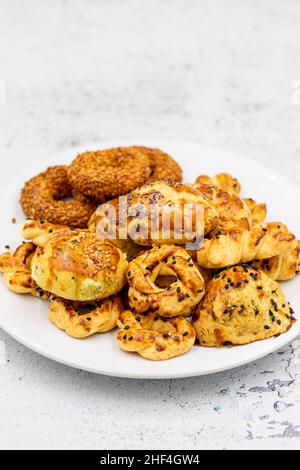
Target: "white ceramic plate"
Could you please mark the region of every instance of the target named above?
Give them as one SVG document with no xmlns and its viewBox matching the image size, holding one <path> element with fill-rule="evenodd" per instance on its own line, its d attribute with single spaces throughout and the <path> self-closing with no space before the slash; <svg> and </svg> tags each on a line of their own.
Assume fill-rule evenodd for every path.
<svg viewBox="0 0 300 470">
<path fill-rule="evenodd" d="M 236 367 L 258 359 L 284 346 L 300 334 L 300 322 L 296 323 L 287 333 L 279 337 L 256 342 L 248 345 L 218 349 L 195 346 L 188 354 L 167 361 L 157 362 L 148 361 L 133 353 L 127 353 L 120 351 L 114 338 L 117 331 L 104 334 L 99 334 L 83 340 L 72 339 L 47 320 L 47 302 L 28 295 L 17 295 L 8 291 L 1 280 L 0 285 L 0 326 L 11 336 L 26 346 L 39 353 L 60 363 L 96 373 L 129 378 L 175 378 L 208 374 Z M 30 165 L 30 157 L 28 157 L 25 173 L 17 175 L 14 181 L 3 183 L 0 193 L 0 201 L 2 216 L 0 239 L 0 249 L 4 251 L 4 245 L 16 246 L 20 242 L 19 227 L 24 217 L 18 203 L 19 193 L 24 181 L 45 168 L 47 164 L 61 164 L 70 162 L 78 152 L 120 145 L 140 144 L 160 148 L 171 154 L 183 167 L 185 181 L 193 181 L 199 173 L 212 175 L 218 172 L 229 171 L 241 181 L 244 195 L 268 204 L 269 220 L 279 220 L 288 224 L 291 230 L 300 236 L 300 225 L 296 210 L 300 205 L 300 192 L 294 184 L 271 169 L 245 157 L 217 149 L 204 147 L 195 143 L 154 141 L 144 142 L 134 140 L 130 142 L 115 142 L 87 145 L 55 155 L 51 161 L 42 161 L 39 167 Z M 295 279 L 283 284 L 283 288 L 298 317 L 300 312 L 300 279 Z M 17 224 L 10 223 L 13 216 L 17 219 Z"/>
</svg>

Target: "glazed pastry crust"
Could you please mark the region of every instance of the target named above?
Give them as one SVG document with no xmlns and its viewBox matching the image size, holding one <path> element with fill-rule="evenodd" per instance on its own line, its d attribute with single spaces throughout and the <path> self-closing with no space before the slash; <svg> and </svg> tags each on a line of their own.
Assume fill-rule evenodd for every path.
<svg viewBox="0 0 300 470">
<path fill-rule="evenodd" d="M 295 277 L 300 271 L 300 242 L 298 239 L 296 248 L 288 251 L 277 256 L 263 260 L 258 260 L 256 259 L 251 262 L 251 265 L 254 266 L 263 271 L 267 274 L 273 279 L 279 281 L 286 281 L 291 279 Z"/>
<path fill-rule="evenodd" d="M 102 333 L 107 332 L 115 328 L 117 324 L 117 320 L 123 309 L 120 296 L 116 295 L 93 303 L 79 302 L 74 302 L 56 297 L 49 305 L 49 320 L 55 324 L 59 328 L 63 330 L 69 335 L 76 338 L 84 338 L 92 335 L 96 333 Z"/>
<path fill-rule="evenodd" d="M 191 257 L 183 248 L 175 246 L 163 245 L 160 247 L 155 247 L 149 251 L 142 254 L 129 263 L 127 271 L 127 278 L 129 286 L 128 296 L 130 308 L 138 312 L 145 312 L 150 309 L 161 316 L 170 317 L 181 315 L 190 315 L 195 305 L 200 301 L 204 294 L 205 288 L 205 282 L 200 272 L 194 264 Z M 166 287 L 160 287 L 155 284 L 156 278 L 159 276 L 174 276 L 176 280 Z"/>
<path fill-rule="evenodd" d="M 295 237 L 288 229 L 285 225 L 279 222 L 273 222 L 266 224 L 255 225 L 249 230 L 233 230 L 228 233 L 213 237 L 210 239 L 205 239 L 202 246 L 197 252 L 197 260 L 200 266 L 210 269 L 218 269 L 234 265 L 243 262 L 248 262 L 254 259 L 263 259 L 278 255 L 294 249 L 298 243 Z"/>
<path fill-rule="evenodd" d="M 132 352 L 136 352 L 144 358 L 155 361 L 164 360 L 187 353 L 193 347 L 196 337 L 195 332 L 190 322 L 183 317 L 163 318 L 152 312 L 140 316 L 130 311 L 126 310 L 119 315 L 118 325 L 121 330 L 117 335 L 117 341 L 119 346 L 123 351 Z"/>
<path fill-rule="evenodd" d="M 15 293 L 22 294 L 32 293 L 37 287 L 37 285 L 31 275 L 31 263 L 33 255 L 37 247 L 32 243 L 24 243 L 18 247 L 15 251 L 8 251 L 0 255 L 0 272 L 2 272 L 4 281 L 9 290 Z"/>
<path fill-rule="evenodd" d="M 251 198 L 246 199 L 244 198 L 243 200 L 247 206 L 248 206 L 251 211 L 252 217 L 252 221 L 254 224 L 258 223 L 262 223 L 265 221 L 267 214 L 267 207 L 265 203 L 258 203 L 254 200 Z"/>
<path fill-rule="evenodd" d="M 130 193 L 127 198 L 128 208 L 128 225 L 131 237 L 135 243 L 148 246 L 164 244 L 175 244 L 182 245 L 192 241 L 216 228 L 218 224 L 218 216 L 216 210 L 204 199 L 199 191 L 191 186 L 181 184 L 163 181 L 146 184 Z M 191 221 L 190 231 L 187 226 L 185 233 L 182 233 L 182 227 L 177 231 L 174 221 L 176 216 L 171 217 L 171 228 L 168 223 L 165 229 L 164 216 L 173 210 L 179 216 L 179 220 L 183 220 L 183 211 L 188 203 L 192 208 L 192 212 L 189 216 Z M 196 226 L 196 211 L 197 207 L 203 209 L 203 220 L 200 226 Z"/>
<path fill-rule="evenodd" d="M 208 283 L 206 294 L 198 306 L 194 315 L 193 323 L 200 345 L 218 347 L 229 343 L 235 345 L 244 344 L 274 336 L 286 332 L 293 322 L 292 311 L 278 283 L 261 271 L 257 271 L 245 265 L 228 269 L 218 274 Z"/>
<path fill-rule="evenodd" d="M 196 179 L 196 183 L 203 183 L 216 186 L 224 187 L 224 186 L 229 188 L 233 190 L 235 193 L 239 194 L 241 190 L 241 186 L 238 180 L 228 173 L 219 173 L 212 177 L 210 177 L 206 175 L 201 175 Z"/>
<path fill-rule="evenodd" d="M 250 229 L 252 222 L 252 218 L 250 209 L 236 193 L 228 187 L 222 186 L 220 187 L 208 184 L 197 182 L 192 186 L 199 191 L 203 199 L 215 209 L 218 214 L 218 223 L 217 232 L 222 233 L 227 232 L 233 229 Z"/>
<path fill-rule="evenodd" d="M 120 291 L 126 282 L 125 271 L 127 266 L 126 257 L 118 248 L 108 242 L 99 240 L 96 234 L 88 230 L 70 230 L 53 234 L 43 247 L 38 247 L 32 259 L 32 277 L 41 288 L 65 299 L 82 301 L 103 299 Z"/>
</svg>

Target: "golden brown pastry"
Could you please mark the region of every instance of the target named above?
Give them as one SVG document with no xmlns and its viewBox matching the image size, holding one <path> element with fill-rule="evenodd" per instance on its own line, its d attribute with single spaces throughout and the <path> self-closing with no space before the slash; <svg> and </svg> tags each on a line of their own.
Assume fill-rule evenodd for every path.
<svg viewBox="0 0 300 470">
<path fill-rule="evenodd" d="M 241 190 L 241 186 L 238 180 L 228 173 L 219 173 L 212 177 L 210 177 L 206 175 L 201 175 L 196 179 L 196 183 L 202 183 L 223 187 L 227 187 L 231 189 L 236 193 L 239 194 Z"/>
<path fill-rule="evenodd" d="M 121 300 L 118 295 L 115 295 L 92 303 L 82 302 L 75 302 L 59 298 L 54 299 L 49 306 L 49 320 L 55 324 L 59 328 L 63 330 L 69 335 L 76 338 L 84 338 L 96 333 L 103 333 L 111 330 L 115 328 L 117 324 L 117 320 L 123 309 Z"/>
<path fill-rule="evenodd" d="M 32 257 L 37 247 L 32 243 L 24 243 L 18 247 L 15 251 L 8 251 L 0 255 L 0 270 L 3 274 L 4 281 L 9 290 L 16 293 L 23 294 L 30 293 L 35 290 L 37 286 L 31 275 L 31 265 Z"/>
<path fill-rule="evenodd" d="M 251 211 L 252 217 L 252 221 L 254 224 L 258 223 L 262 223 L 265 221 L 267 214 L 267 208 L 266 204 L 262 203 L 258 203 L 254 200 L 251 198 L 247 198 L 249 199 L 243 199 L 243 200 L 249 208 Z"/>
<path fill-rule="evenodd" d="M 140 253 L 147 248 L 142 246 L 135 243 L 130 239 L 128 237 L 127 232 L 123 238 L 121 238 L 119 232 L 119 225 L 115 223 L 116 219 L 109 214 L 111 213 L 106 211 L 105 206 L 108 208 L 113 207 L 115 211 L 114 214 L 116 214 L 117 220 L 119 220 L 119 199 L 115 199 L 110 201 L 105 205 L 101 205 L 93 214 L 90 219 L 88 226 L 89 230 L 93 231 L 97 233 L 100 239 L 109 241 L 118 247 L 122 252 L 126 253 L 128 261 L 135 257 Z M 107 227 L 106 222 L 104 226 L 101 225 L 104 219 L 108 221 L 112 230 L 111 229 L 107 231 Z"/>
<path fill-rule="evenodd" d="M 145 312 L 150 309 L 161 316 L 170 317 L 181 315 L 190 315 L 194 307 L 204 295 L 205 285 L 203 278 L 199 270 L 195 266 L 190 256 L 183 248 L 176 246 L 163 245 L 154 248 L 140 255 L 128 264 L 127 276 L 129 287 L 128 296 L 130 308 L 138 312 Z M 174 276 L 175 280 L 168 286 L 164 288 L 156 285 L 156 280 L 158 276 Z"/>
<path fill-rule="evenodd" d="M 85 228 L 90 217 L 98 204 L 72 188 L 68 180 L 68 167 L 65 165 L 56 166 L 50 167 L 45 171 L 27 181 L 22 190 L 20 200 L 24 212 L 27 216 L 38 220 L 43 219 L 56 224 L 64 224 L 75 227 Z"/>
<path fill-rule="evenodd" d="M 148 246 L 155 244 L 175 244 L 182 245 L 195 240 L 217 227 L 218 221 L 218 216 L 215 209 L 205 200 L 199 191 L 191 186 L 169 182 L 155 182 L 144 185 L 133 191 L 127 196 L 128 214 L 128 223 L 129 235 L 135 243 Z M 184 233 L 183 228 L 182 219 L 186 219 L 190 222 L 190 226 L 186 225 Z M 197 209 L 201 210 L 201 216 L 197 218 Z M 175 220 L 179 221 L 178 226 Z"/>
<path fill-rule="evenodd" d="M 120 291 L 126 282 L 125 272 L 127 267 L 126 256 L 115 246 L 108 242 L 99 240 L 96 234 L 88 230 L 80 230 L 76 229 L 54 233 L 48 240 L 43 247 L 38 247 L 33 257 L 31 266 L 32 270 L 32 277 L 41 288 L 65 299 L 82 301 L 103 299 Z"/>
<path fill-rule="evenodd" d="M 200 345 L 218 347 L 229 343 L 235 345 L 244 344 L 278 335 L 287 331 L 293 323 L 292 311 L 278 283 L 261 271 L 252 269 L 248 265 L 230 268 L 218 274 L 208 283 L 206 294 L 196 309 L 193 319 L 193 323 Z"/>
<path fill-rule="evenodd" d="M 132 148 L 136 148 L 141 152 L 148 158 L 151 172 L 150 176 L 148 181 L 173 181 L 182 182 L 182 171 L 178 163 L 169 155 L 159 149 L 151 148 L 140 146 L 136 146 Z"/>
<path fill-rule="evenodd" d="M 251 261 L 251 265 L 256 267 L 260 269 L 270 276 L 273 279 L 279 281 L 286 281 L 291 279 L 297 275 L 300 271 L 300 242 L 298 239 L 297 243 L 297 247 L 294 249 L 268 259 L 260 260 L 254 259 L 256 260 Z"/>
<path fill-rule="evenodd" d="M 202 246 L 197 252 L 197 260 L 200 266 L 210 269 L 217 269 L 237 264 L 241 262 L 248 262 L 254 259 L 264 259 L 284 253 L 295 248 L 297 243 L 295 236 L 291 233 L 285 225 L 279 222 L 274 222 L 266 224 L 255 225 L 249 230 L 233 230 L 226 234 L 215 236 L 210 239 L 205 239 Z"/>
<path fill-rule="evenodd" d="M 117 335 L 117 341 L 119 346 L 123 351 L 136 352 L 146 359 L 153 360 L 165 360 L 173 357 L 182 355 L 189 351 L 194 344 L 196 337 L 195 332 L 190 322 L 183 317 L 163 318 L 152 312 L 139 316 L 128 310 L 126 310 L 119 315 L 118 325 L 121 329 Z"/>
<path fill-rule="evenodd" d="M 224 186 L 220 187 L 199 182 L 192 185 L 199 191 L 203 199 L 217 211 L 218 215 L 218 224 L 217 231 L 223 233 L 238 228 L 247 230 L 251 227 L 252 223 L 251 211 L 243 201 L 234 191 L 229 188 Z"/>
<path fill-rule="evenodd" d="M 39 220 L 27 219 L 21 228 L 21 233 L 22 237 L 26 240 L 31 240 L 35 245 L 40 246 L 44 246 L 47 240 L 55 233 L 65 231 L 71 229 L 65 225 L 53 224 L 43 220 Z"/>
<path fill-rule="evenodd" d="M 77 189 L 81 193 L 98 200 L 103 200 L 103 198 L 113 197 L 127 193 L 147 181 L 151 173 L 148 157 L 136 147 L 119 147 L 102 150 L 85 152 L 77 156 L 71 164 L 68 170 L 68 178 L 73 188 Z"/>
</svg>

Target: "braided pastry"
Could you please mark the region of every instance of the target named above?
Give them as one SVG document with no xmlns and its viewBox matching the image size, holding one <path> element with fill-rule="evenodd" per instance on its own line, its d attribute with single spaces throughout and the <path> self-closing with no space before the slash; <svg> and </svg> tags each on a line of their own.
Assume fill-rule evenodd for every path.
<svg viewBox="0 0 300 470">
<path fill-rule="evenodd" d="M 241 186 L 238 180 L 228 173 L 219 173 L 212 177 L 210 177 L 206 175 L 201 175 L 197 177 L 196 182 L 197 183 L 203 183 L 211 185 L 213 185 L 221 187 L 227 187 L 231 189 L 236 193 L 239 194 L 241 190 Z"/>
<path fill-rule="evenodd" d="M 183 248 L 174 246 L 164 245 L 145 252 L 129 263 L 127 271 L 127 276 L 129 287 L 128 297 L 130 307 L 138 312 L 145 312 L 150 309 L 154 311 L 161 316 L 170 317 L 181 315 L 190 315 L 194 306 L 200 301 L 204 294 L 205 284 L 201 274 L 194 264 L 191 257 Z M 165 288 L 155 285 L 156 280 L 159 275 L 162 276 L 175 276 L 175 281 Z"/>
<path fill-rule="evenodd" d="M 290 307 L 279 285 L 262 271 L 257 271 L 246 265 L 230 268 L 218 274 L 208 283 L 206 294 L 198 306 L 193 318 L 193 323 L 200 345 L 218 347 L 229 343 L 234 345 L 239 344 L 244 344 L 278 335 L 287 331 L 294 320 Z"/>
<path fill-rule="evenodd" d="M 121 329 L 117 335 L 117 341 L 119 346 L 123 351 L 136 352 L 146 359 L 153 360 L 164 360 L 187 353 L 193 347 L 196 337 L 195 332 L 190 322 L 181 316 L 170 318 L 164 318 L 159 316 L 152 312 L 139 316 L 130 311 L 126 310 L 119 314 L 118 325 Z"/>
<path fill-rule="evenodd" d="M 27 219 L 21 228 L 21 233 L 22 237 L 26 240 L 31 240 L 35 245 L 40 246 L 44 246 L 48 240 L 54 233 L 66 231 L 71 229 L 68 226 L 56 224 L 53 224 L 43 220 L 37 220 Z"/>
<path fill-rule="evenodd" d="M 76 338 L 84 338 L 96 333 L 103 333 L 111 330 L 115 328 L 117 324 L 117 320 L 123 309 L 121 300 L 118 294 L 105 299 L 91 303 L 83 302 L 74 302 L 56 297 L 49 306 L 49 320 L 55 324 L 59 328 L 63 330 L 69 335 Z"/>
<path fill-rule="evenodd" d="M 297 244 L 297 240 L 284 224 L 278 222 L 274 222 L 263 225 L 255 225 L 249 230 L 233 230 L 227 233 L 216 236 L 210 239 L 205 239 L 202 246 L 197 252 L 197 260 L 200 266 L 210 269 L 217 269 L 237 264 L 243 262 L 248 262 L 254 259 L 264 259 L 284 253 L 295 248 Z"/>
<path fill-rule="evenodd" d="M 251 212 L 249 208 L 237 194 L 229 188 L 224 186 L 220 187 L 199 182 L 192 185 L 201 193 L 202 198 L 216 210 L 219 217 L 217 230 L 220 232 L 226 232 L 230 230 L 240 228 L 248 230 L 252 224 Z"/>
<path fill-rule="evenodd" d="M 267 274 L 273 279 L 279 281 L 286 281 L 291 279 L 300 272 L 300 242 L 298 239 L 296 248 L 281 254 L 268 259 L 260 260 L 254 259 L 250 264 L 255 267 L 263 271 Z"/>
<path fill-rule="evenodd" d="M 262 223 L 265 221 L 267 214 L 267 209 L 266 204 L 262 203 L 258 203 L 254 200 L 251 198 L 247 198 L 249 199 L 243 199 L 243 200 L 249 208 L 251 210 L 252 218 L 252 222 L 255 223 Z"/>
<path fill-rule="evenodd" d="M 0 272 L 2 272 L 4 281 L 9 290 L 16 293 L 23 294 L 33 292 L 37 287 L 37 285 L 31 276 L 31 263 L 32 257 L 37 247 L 32 243 L 24 243 L 17 248 L 14 252 L 12 251 L 6 252 L 0 255 Z"/>
</svg>

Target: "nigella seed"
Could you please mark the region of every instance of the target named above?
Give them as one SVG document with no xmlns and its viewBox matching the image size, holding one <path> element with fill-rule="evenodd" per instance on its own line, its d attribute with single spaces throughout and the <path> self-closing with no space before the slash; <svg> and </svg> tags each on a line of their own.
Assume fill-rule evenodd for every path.
<svg viewBox="0 0 300 470">
<path fill-rule="evenodd" d="M 184 337 L 188 335 L 188 331 L 185 331 L 182 336 Z"/>
<path fill-rule="evenodd" d="M 188 263 L 188 266 L 192 267 L 193 265 L 193 263 Z"/>
<path fill-rule="evenodd" d="M 227 283 L 225 286 L 226 291 L 227 290 L 229 289 L 229 285 Z"/>
<path fill-rule="evenodd" d="M 178 298 L 178 301 L 181 302 L 184 300 L 184 296 L 182 295 L 181 294 Z"/>
<path fill-rule="evenodd" d="M 265 325 L 264 328 L 266 330 L 270 329 L 270 326 L 269 325 Z"/>
<path fill-rule="evenodd" d="M 169 334 L 167 333 L 165 334 L 163 334 L 163 338 L 168 339 L 169 338 Z"/>
<path fill-rule="evenodd" d="M 238 288 L 243 284 L 240 282 L 236 282 L 238 283 L 234 286 L 237 288 Z"/>
<path fill-rule="evenodd" d="M 9 245 L 5 245 L 5 249 L 9 250 L 10 248 L 10 246 Z"/>
<path fill-rule="evenodd" d="M 279 325 L 281 325 L 281 320 L 279 318 L 277 321 L 278 326 Z"/>
<path fill-rule="evenodd" d="M 127 275 L 129 276 L 127 277 L 131 277 L 131 271 L 128 271 Z"/>
<path fill-rule="evenodd" d="M 171 264 L 174 265 L 176 264 L 176 260 L 174 260 L 174 262 L 173 260 Z"/>
<path fill-rule="evenodd" d="M 255 315 L 256 317 L 259 313 L 259 310 L 257 308 L 255 311 Z"/>
<path fill-rule="evenodd" d="M 235 286 L 234 282 L 230 282 L 230 286 L 233 287 Z"/>
<path fill-rule="evenodd" d="M 199 293 L 203 292 L 203 289 L 197 289 L 197 293 Z"/>
<path fill-rule="evenodd" d="M 190 298 L 190 297 L 189 293 L 186 293 L 186 298 Z"/>
<path fill-rule="evenodd" d="M 296 321 L 296 318 L 293 316 L 290 317 L 292 321 Z"/>
<path fill-rule="evenodd" d="M 258 291 L 259 290 L 263 290 L 263 287 L 261 286 L 257 286 Z"/>
<path fill-rule="evenodd" d="M 135 318 L 137 322 L 140 322 L 141 321 L 141 317 L 140 316 L 136 316 Z"/>
<path fill-rule="evenodd" d="M 123 340 L 126 340 L 127 339 L 127 335 L 126 334 L 123 336 Z"/>
<path fill-rule="evenodd" d="M 128 339 L 130 342 L 133 338 L 133 336 L 130 336 Z"/>
<path fill-rule="evenodd" d="M 290 313 L 293 314 L 294 314 L 294 311 L 291 307 L 290 309 Z"/>
<path fill-rule="evenodd" d="M 126 325 L 124 328 L 124 330 L 128 330 L 130 328 L 129 325 Z"/>
<path fill-rule="evenodd" d="M 180 287 L 176 287 L 178 288 L 176 289 L 179 294 L 181 290 Z"/>
</svg>

